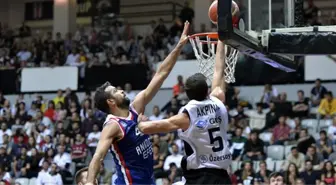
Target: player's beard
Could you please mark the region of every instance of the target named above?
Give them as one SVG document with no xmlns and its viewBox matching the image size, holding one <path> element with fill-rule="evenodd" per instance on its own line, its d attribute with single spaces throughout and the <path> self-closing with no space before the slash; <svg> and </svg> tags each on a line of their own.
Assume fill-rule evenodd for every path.
<svg viewBox="0 0 336 185">
<path fill-rule="evenodd" d="M 119 102 L 118 103 L 118 107 L 122 109 L 129 109 L 130 103 L 130 99 L 126 97 L 125 97 Z"/>
</svg>

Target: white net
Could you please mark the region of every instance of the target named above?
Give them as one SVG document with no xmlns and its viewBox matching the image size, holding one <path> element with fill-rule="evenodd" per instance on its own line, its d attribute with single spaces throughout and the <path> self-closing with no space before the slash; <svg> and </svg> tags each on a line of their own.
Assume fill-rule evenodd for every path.
<svg viewBox="0 0 336 185">
<path fill-rule="evenodd" d="M 194 51 L 196 57 L 198 62 L 199 71 L 204 75 L 205 75 L 207 79 L 209 84 L 211 84 L 213 77 L 216 51 L 216 47 L 217 41 L 213 41 L 209 36 L 204 35 L 205 39 L 201 39 L 200 36 L 198 36 L 190 37 L 190 41 Z M 239 52 L 235 49 L 231 47 L 226 45 L 226 49 L 227 53 L 225 63 L 226 61 L 226 65 L 224 70 L 225 80 L 228 83 L 234 83 L 235 81 L 234 72 L 235 74 L 235 68 L 238 58 L 238 54 Z"/>
</svg>

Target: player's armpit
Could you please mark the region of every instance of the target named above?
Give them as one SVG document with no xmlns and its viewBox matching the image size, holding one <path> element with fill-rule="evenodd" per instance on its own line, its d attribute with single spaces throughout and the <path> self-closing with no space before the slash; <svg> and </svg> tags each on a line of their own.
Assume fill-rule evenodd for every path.
<svg viewBox="0 0 336 185">
<path fill-rule="evenodd" d="M 225 100 L 225 94 L 223 90 L 221 89 L 223 88 L 218 87 L 214 89 L 213 90 L 210 94 L 210 96 L 213 96 L 217 98 L 223 102 L 224 104 Z"/>
<path fill-rule="evenodd" d="M 89 166 L 88 173 L 88 183 L 92 183 L 95 182 L 96 177 L 99 171 L 101 163 L 104 159 L 106 155 L 107 152 L 111 146 L 114 141 L 119 138 L 123 137 L 123 131 L 118 122 L 111 120 L 104 128 L 102 132 L 95 152 Z"/>
<path fill-rule="evenodd" d="M 159 120 L 155 121 L 150 121 L 140 122 L 138 125 L 139 130 L 145 134 L 165 133 L 167 133 L 178 130 L 179 129 L 187 130 L 189 127 L 190 122 L 189 117 L 187 114 L 183 113 L 176 115 L 168 119 Z"/>
</svg>

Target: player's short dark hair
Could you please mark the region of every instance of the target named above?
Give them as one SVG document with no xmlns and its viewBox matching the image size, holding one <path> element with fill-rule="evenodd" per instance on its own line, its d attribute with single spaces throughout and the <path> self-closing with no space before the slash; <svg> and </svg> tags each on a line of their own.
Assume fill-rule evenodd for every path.
<svg viewBox="0 0 336 185">
<path fill-rule="evenodd" d="M 75 177 L 75 181 L 77 185 L 82 179 L 82 173 L 88 171 L 88 167 L 84 167 L 86 168 L 83 168 L 76 172 Z"/>
<path fill-rule="evenodd" d="M 208 86 L 206 77 L 202 74 L 201 73 L 197 73 L 187 78 L 185 85 L 185 90 L 187 95 L 190 100 L 195 100 L 200 101 L 205 100 L 208 94 Z"/>
<path fill-rule="evenodd" d="M 283 177 L 282 173 L 278 172 L 274 172 L 270 174 L 269 179 L 279 177 Z"/>
<path fill-rule="evenodd" d="M 105 113 L 109 113 L 109 107 L 106 100 L 110 98 L 112 98 L 111 97 L 110 93 L 105 91 L 106 88 L 112 85 L 108 82 L 105 83 L 99 87 L 97 89 L 95 93 L 94 99 L 95 103 L 97 109 Z"/>
</svg>

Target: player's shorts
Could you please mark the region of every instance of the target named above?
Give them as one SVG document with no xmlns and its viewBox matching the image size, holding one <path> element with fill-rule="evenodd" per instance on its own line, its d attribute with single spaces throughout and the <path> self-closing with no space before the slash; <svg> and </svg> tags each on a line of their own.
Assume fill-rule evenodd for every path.
<svg viewBox="0 0 336 185">
<path fill-rule="evenodd" d="M 231 185 L 231 178 L 228 174 L 226 170 L 222 169 L 212 169 L 208 168 L 194 169 L 187 170 L 187 164 L 186 157 L 183 157 L 182 161 L 181 162 L 181 167 L 183 171 L 183 175 L 185 179 L 186 180 L 185 185 L 194 185 L 199 184 L 199 185 L 203 184 L 210 185 Z"/>
<path fill-rule="evenodd" d="M 210 185 L 231 185 L 231 179 L 226 170 L 222 169 L 216 169 L 202 168 L 204 169 L 187 170 L 183 170 L 183 174 L 186 181 L 185 185 L 205 184 Z"/>
</svg>

